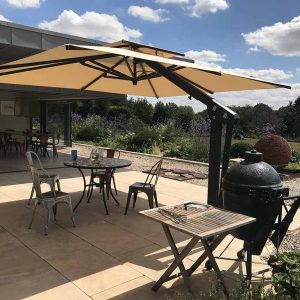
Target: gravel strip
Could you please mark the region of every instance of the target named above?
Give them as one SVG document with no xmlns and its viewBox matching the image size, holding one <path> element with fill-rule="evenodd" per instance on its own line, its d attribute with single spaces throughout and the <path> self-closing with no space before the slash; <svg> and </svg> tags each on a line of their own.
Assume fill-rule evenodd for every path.
<svg viewBox="0 0 300 300">
<path fill-rule="evenodd" d="M 139 171 L 141 172 L 149 169 L 158 161 L 158 157 L 145 156 L 132 153 L 121 152 L 120 158 L 129 160 L 133 163 L 129 168 L 130 170 Z M 197 172 L 201 173 L 208 174 L 208 167 L 200 165 L 189 163 L 174 161 L 164 160 L 162 167 L 169 169 L 182 169 L 187 170 L 193 172 Z M 59 152 L 70 154 L 71 149 L 76 149 L 78 152 L 78 156 L 89 157 L 92 147 L 74 144 L 72 148 L 68 147 L 65 147 L 59 150 Z M 209 180 L 205 179 L 190 179 L 185 181 L 186 182 L 202 186 L 207 186 Z"/>
</svg>

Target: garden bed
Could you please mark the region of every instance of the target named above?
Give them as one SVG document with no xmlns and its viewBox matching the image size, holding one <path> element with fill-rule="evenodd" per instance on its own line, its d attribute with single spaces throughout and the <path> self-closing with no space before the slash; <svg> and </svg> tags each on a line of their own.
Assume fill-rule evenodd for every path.
<svg viewBox="0 0 300 300">
<path fill-rule="evenodd" d="M 189 161 L 181 159 L 171 158 L 164 158 L 163 165 L 164 169 L 172 170 L 176 169 L 185 170 L 190 173 L 199 174 L 203 174 L 202 178 L 203 177 L 207 177 L 208 173 L 208 164 L 205 163 Z M 131 161 L 132 165 L 128 169 L 142 172 L 150 169 L 152 165 L 153 165 L 162 157 L 155 155 L 151 155 L 147 154 L 124 151 L 120 150 L 121 153 L 120 158 L 126 159 Z M 67 147 L 60 149 L 59 152 L 70 154 L 71 149 L 76 149 L 78 151 L 78 155 L 81 156 L 89 157 L 91 150 L 93 146 L 91 145 L 78 144 L 74 143 L 72 148 Z M 203 186 L 207 186 L 209 180 L 205 179 L 197 179 L 195 175 L 194 178 L 190 178 L 188 183 L 191 183 Z"/>
</svg>

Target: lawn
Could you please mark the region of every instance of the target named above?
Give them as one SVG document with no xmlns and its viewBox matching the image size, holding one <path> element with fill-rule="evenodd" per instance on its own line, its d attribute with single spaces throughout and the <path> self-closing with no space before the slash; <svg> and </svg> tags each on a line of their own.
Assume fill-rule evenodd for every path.
<svg viewBox="0 0 300 300">
<path fill-rule="evenodd" d="M 255 144 L 258 140 L 259 139 L 251 138 L 246 138 L 243 140 L 233 140 L 232 145 L 233 143 L 242 142 L 240 141 L 244 142 L 254 145 L 255 145 Z M 290 140 L 289 144 L 293 150 L 295 150 L 299 152 L 300 152 L 300 143 L 298 142 L 291 142 Z"/>
</svg>

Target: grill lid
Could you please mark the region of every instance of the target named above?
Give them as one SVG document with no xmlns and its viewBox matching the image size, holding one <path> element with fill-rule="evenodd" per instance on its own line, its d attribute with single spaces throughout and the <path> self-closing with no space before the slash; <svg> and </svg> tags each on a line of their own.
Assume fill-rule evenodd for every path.
<svg viewBox="0 0 300 300">
<path fill-rule="evenodd" d="M 250 189 L 281 188 L 282 184 L 279 175 L 273 167 L 266 163 L 262 161 L 262 153 L 261 153 L 254 150 L 245 152 L 245 160 L 238 164 L 232 166 L 227 172 L 224 178 L 223 185 L 223 189 L 234 189 L 236 192 Z"/>
</svg>

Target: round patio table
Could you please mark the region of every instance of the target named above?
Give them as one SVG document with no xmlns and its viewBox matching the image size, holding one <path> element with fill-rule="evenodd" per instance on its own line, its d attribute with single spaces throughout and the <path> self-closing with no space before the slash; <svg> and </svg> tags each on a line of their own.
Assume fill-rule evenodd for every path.
<svg viewBox="0 0 300 300">
<path fill-rule="evenodd" d="M 86 183 L 85 175 L 82 170 L 87 169 L 91 170 L 92 173 L 95 170 L 105 170 L 105 175 L 107 175 L 108 179 L 106 182 L 106 190 L 108 196 L 110 192 L 110 194 L 119 206 L 119 203 L 113 194 L 111 188 L 111 178 L 116 169 L 124 168 L 130 166 L 132 162 L 128 160 L 121 159 L 115 158 L 102 158 L 98 160 L 92 160 L 89 158 L 79 158 L 75 161 L 65 161 L 64 164 L 65 166 L 78 169 L 83 179 L 84 187 L 82 194 L 80 199 L 72 211 L 75 211 L 82 201 L 85 195 L 86 191 L 86 187 L 92 185 Z M 104 188 L 102 189 L 103 193 L 102 194 L 107 215 L 108 211 L 106 204 Z"/>
</svg>

